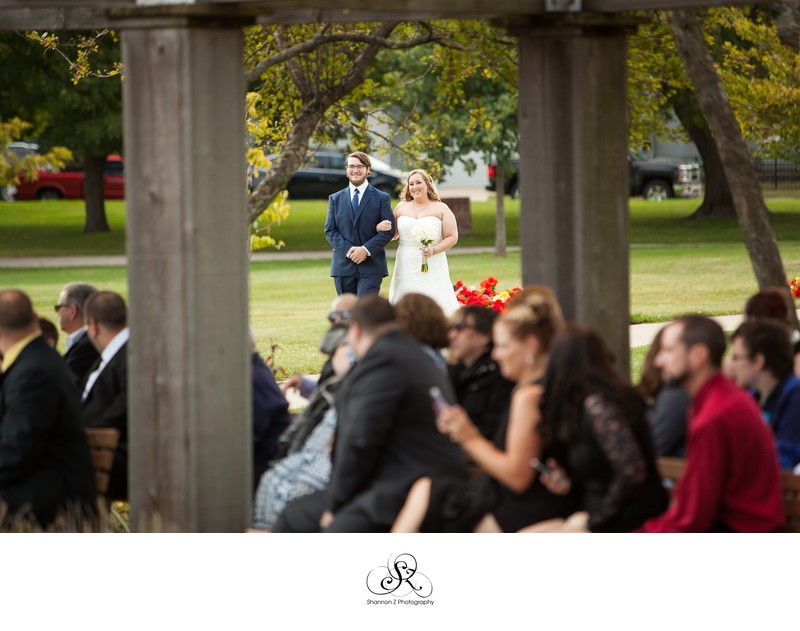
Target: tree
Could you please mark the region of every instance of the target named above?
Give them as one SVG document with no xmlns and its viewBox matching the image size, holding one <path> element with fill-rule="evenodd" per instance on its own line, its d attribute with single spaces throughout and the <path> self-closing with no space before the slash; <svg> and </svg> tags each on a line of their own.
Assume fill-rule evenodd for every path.
<svg viewBox="0 0 800 631">
<path fill-rule="evenodd" d="M 718 8 L 702 14 L 704 35 L 720 77 L 746 139 L 759 147 L 763 155 L 785 155 L 800 144 L 796 120 L 798 116 L 798 95 L 795 78 L 800 70 L 796 53 L 780 43 L 774 17 L 765 10 L 756 8 Z M 632 142 L 643 144 L 652 136 L 677 135 L 668 126 L 671 112 L 675 112 L 685 130 L 697 146 L 703 160 L 707 183 L 703 202 L 693 216 L 733 216 L 732 195 L 706 121 L 699 112 L 691 85 L 675 48 L 667 21 L 667 13 L 655 12 L 651 22 L 643 26 L 630 41 L 629 61 L 631 78 L 629 100 L 632 105 Z M 768 137 L 779 142 L 763 143 Z"/>
<path fill-rule="evenodd" d="M 46 168 L 57 169 L 63 167 L 67 161 L 71 159 L 71 152 L 65 148 L 60 146 L 54 147 L 47 153 L 37 153 L 20 156 L 10 149 L 9 144 L 22 138 L 31 125 L 17 117 L 5 122 L 0 120 L 0 189 L 18 184 L 21 177 L 29 179 L 36 179 L 38 170 Z"/>
<path fill-rule="evenodd" d="M 120 151 L 122 147 L 121 86 L 119 80 L 106 80 L 106 76 L 119 73 L 119 43 L 112 32 L 78 35 L 62 40 L 52 34 L 24 36 L 18 33 L 0 33 L 0 117 L 18 113 L 33 123 L 33 132 L 46 138 L 45 145 L 59 144 L 68 146 L 84 166 L 84 186 L 86 209 L 85 232 L 108 231 L 103 186 L 106 154 Z M 90 56 L 94 68 L 109 68 L 105 73 L 87 69 Z M 64 62 L 71 52 L 79 62 Z"/>
<path fill-rule="evenodd" d="M 713 134 L 727 181 L 730 185 L 737 217 L 754 270 L 759 287 L 763 289 L 774 286 L 784 288 L 788 302 L 792 302 L 786 282 L 786 278 L 774 233 L 770 224 L 768 213 L 749 153 L 737 121 L 735 114 L 716 71 L 699 22 L 691 10 L 676 10 L 670 16 L 669 21 L 677 48 L 694 86 L 698 104 Z"/>
</svg>

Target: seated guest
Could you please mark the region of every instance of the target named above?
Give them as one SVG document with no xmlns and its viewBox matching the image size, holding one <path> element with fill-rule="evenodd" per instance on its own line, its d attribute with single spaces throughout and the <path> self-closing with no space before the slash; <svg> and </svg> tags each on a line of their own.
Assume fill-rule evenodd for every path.
<svg viewBox="0 0 800 631">
<path fill-rule="evenodd" d="M 492 439 L 501 420 L 507 410 L 514 384 L 503 376 L 492 356 L 492 326 L 499 312 L 484 307 L 472 306 L 464 306 L 455 313 L 450 327 L 448 352 L 451 363 L 449 367 L 450 378 L 454 388 L 457 402 L 465 411 L 484 437 Z"/>
<path fill-rule="evenodd" d="M 65 286 L 61 291 L 58 302 L 55 306 L 60 328 L 67 334 L 64 360 L 76 376 L 76 382 L 80 383 L 87 375 L 98 358 L 98 353 L 86 335 L 84 308 L 86 299 L 96 291 L 95 287 L 84 283 L 72 283 Z"/>
<path fill-rule="evenodd" d="M 646 522 L 641 529 L 646 532 L 702 532 L 713 531 L 770 532 L 783 524 L 785 518 L 777 456 L 772 434 L 752 397 L 721 373 L 721 365 L 727 342 L 722 328 L 710 318 L 689 314 L 666 326 L 662 339 L 661 349 L 655 361 L 666 381 L 684 387 L 692 399 L 688 423 L 685 472 L 675 488 L 672 505 L 665 513 Z"/>
<path fill-rule="evenodd" d="M 403 296 L 395 305 L 395 313 L 400 330 L 408 334 L 419 342 L 424 350 L 441 370 L 447 375 L 448 370 L 446 361 L 440 351 L 448 345 L 448 333 L 449 323 L 441 308 L 436 301 L 428 296 L 417 293 L 411 293 Z"/>
<path fill-rule="evenodd" d="M 608 532 L 628 532 L 641 526 L 647 519 L 663 512 L 668 502 L 657 468 L 648 426 L 645 417 L 646 406 L 637 392 L 623 381 L 612 366 L 610 353 L 601 337 L 589 328 L 570 326 L 555 337 L 545 378 L 546 388 L 541 404 L 542 416 L 540 431 L 545 444 L 557 455 L 546 462 L 550 469 L 541 475 L 541 482 L 555 493 L 567 492 L 576 484 L 582 510 L 560 523 L 553 521 L 535 525 L 525 531 L 550 530 Z"/>
<path fill-rule="evenodd" d="M 531 465 L 532 459 L 544 459 L 541 439 L 536 430 L 540 420 L 538 405 L 542 394 L 541 380 L 547 365 L 551 341 L 563 324 L 561 310 L 551 290 L 545 287 L 532 286 L 524 289 L 514 297 L 503 314 L 495 320 L 493 332 L 495 342 L 493 354 L 504 376 L 517 384 L 507 405 L 493 442 L 486 439 L 460 406 L 448 406 L 439 413 L 437 423 L 441 431 L 462 447 L 467 454 L 484 472 L 468 482 L 443 476 L 423 477 L 416 481 L 393 527 L 392 532 L 514 532 L 531 522 L 567 516 L 577 508 L 573 495 L 554 495 L 536 481 L 537 472 Z"/>
<path fill-rule="evenodd" d="M 119 441 L 114 456 L 107 494 L 110 500 L 128 500 L 128 447 L 127 344 L 129 335 L 126 304 L 119 294 L 109 291 L 98 291 L 90 295 L 84 306 L 88 338 L 100 354 L 91 371 L 81 384 L 82 394 L 82 414 L 85 427 L 109 427 L 119 430 Z"/>
<path fill-rule="evenodd" d="M 792 469 L 800 462 L 800 380 L 793 372 L 793 361 L 790 337 L 787 327 L 775 320 L 761 319 L 751 319 L 743 322 L 734 333 L 732 339 L 732 363 L 733 377 L 741 387 L 754 390 L 765 417 L 773 431 L 781 468 Z"/>
<path fill-rule="evenodd" d="M 327 488 L 330 479 L 331 463 L 331 449 L 336 426 L 336 410 L 332 404 L 322 412 L 322 419 L 314 424 L 303 441 L 283 458 L 271 464 L 270 468 L 261 477 L 256 493 L 253 511 L 253 526 L 258 529 L 271 530 L 277 518 L 289 502 L 316 491 L 321 491 Z M 332 359 L 335 375 L 319 386 L 318 391 L 335 392 L 335 387 L 351 368 L 346 346 L 342 345 L 335 352 Z M 304 412 L 296 422 L 303 423 Z"/>
<path fill-rule="evenodd" d="M 685 452 L 686 418 L 690 400 L 688 393 L 678 386 L 665 384 L 660 371 L 655 365 L 654 360 L 660 349 L 663 328 L 658 331 L 652 342 L 644 361 L 637 390 L 648 406 L 647 416 L 656 456 L 684 457 Z"/>
<path fill-rule="evenodd" d="M 793 346 L 794 366 L 794 372 L 800 376 L 800 332 L 796 329 L 790 316 L 790 306 L 794 306 L 792 301 L 784 289 L 773 287 L 758 292 L 749 298 L 745 304 L 744 315 L 745 319 L 758 318 L 766 318 L 776 320 L 786 325 L 791 335 L 791 341 Z"/>
<path fill-rule="evenodd" d="M 320 342 L 319 349 L 327 357 L 318 379 L 298 374 L 292 376 L 279 386 L 285 394 L 290 388 L 296 388 L 302 398 L 310 399 L 318 385 L 324 382 L 334 375 L 331 359 L 334 352 L 345 340 L 350 311 L 355 304 L 358 298 L 355 294 L 343 293 L 333 300 L 328 318 L 331 327 L 325 334 Z"/>
<path fill-rule="evenodd" d="M 43 527 L 52 521 L 60 508 L 75 503 L 78 510 L 92 511 L 95 503 L 95 488 L 91 457 L 80 415 L 80 397 L 73 374 L 60 357 L 43 339 L 29 296 L 18 290 L 0 290 L 0 352 L 3 356 L 0 381 L 0 500 L 6 504 L 11 515 L 28 506 Z"/>
<path fill-rule="evenodd" d="M 57 348 L 59 335 L 58 330 L 54 324 L 49 320 L 47 318 L 39 317 L 38 320 L 43 337 L 52 348 Z"/>
<path fill-rule="evenodd" d="M 252 351 L 253 437 L 253 490 L 255 490 L 259 480 L 277 451 L 279 437 L 290 423 L 289 404 L 275 380 L 273 374 L 257 352 L 254 338 L 251 330 L 250 335 Z"/>
<path fill-rule="evenodd" d="M 438 369 L 416 341 L 398 330 L 393 307 L 386 299 L 375 294 L 368 294 L 360 298 L 351 312 L 348 343 L 359 360 L 336 394 L 337 425 L 330 485 L 326 491 L 311 494 L 289 503 L 278 519 L 274 531 L 279 532 L 388 532 L 402 506 L 412 484 L 419 477 L 448 472 L 455 477 L 467 478 L 467 462 L 460 449 L 437 431 L 429 391 L 431 387 L 437 387 L 452 400 L 452 391 L 446 376 Z"/>
</svg>

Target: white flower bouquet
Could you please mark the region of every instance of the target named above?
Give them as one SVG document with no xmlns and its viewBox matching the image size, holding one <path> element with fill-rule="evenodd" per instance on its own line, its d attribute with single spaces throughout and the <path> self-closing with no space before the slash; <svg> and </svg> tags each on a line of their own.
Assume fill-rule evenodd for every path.
<svg viewBox="0 0 800 631">
<path fill-rule="evenodd" d="M 425 249 L 435 241 L 438 235 L 435 227 L 428 225 L 418 225 L 414 232 L 416 238 Z M 426 256 L 423 256 L 421 268 L 421 272 L 428 273 L 428 260 Z"/>
</svg>

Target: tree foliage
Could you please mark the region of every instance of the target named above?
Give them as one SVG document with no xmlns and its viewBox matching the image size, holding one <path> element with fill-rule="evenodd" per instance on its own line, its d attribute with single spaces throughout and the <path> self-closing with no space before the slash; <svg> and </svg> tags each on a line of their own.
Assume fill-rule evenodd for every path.
<svg viewBox="0 0 800 631">
<path fill-rule="evenodd" d="M 53 147 L 47 152 L 19 156 L 9 148 L 10 144 L 25 137 L 27 131 L 32 125 L 16 117 L 4 122 L 0 120 L 0 187 L 11 186 L 19 183 L 21 178 L 36 180 L 38 171 L 44 169 L 60 169 L 72 158 L 71 152 L 64 147 L 58 146 Z"/>
</svg>

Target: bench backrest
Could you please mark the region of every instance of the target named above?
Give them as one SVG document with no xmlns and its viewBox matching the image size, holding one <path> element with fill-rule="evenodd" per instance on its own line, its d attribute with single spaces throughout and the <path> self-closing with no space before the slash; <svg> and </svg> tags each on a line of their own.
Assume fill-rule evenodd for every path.
<svg viewBox="0 0 800 631">
<path fill-rule="evenodd" d="M 784 499 L 784 503 L 787 520 L 781 531 L 786 532 L 800 532 L 800 476 L 794 475 L 790 470 L 782 470 L 781 475 L 781 480 Z M 660 474 L 662 479 L 672 481 L 672 488 L 682 477 L 685 465 L 685 458 L 659 457 L 657 461 Z M 670 488 L 670 493 L 674 490 Z"/>
<path fill-rule="evenodd" d="M 112 428 L 86 428 L 86 434 L 91 453 L 97 493 L 104 496 L 108 489 L 114 454 L 119 438 L 119 430 Z"/>
</svg>

